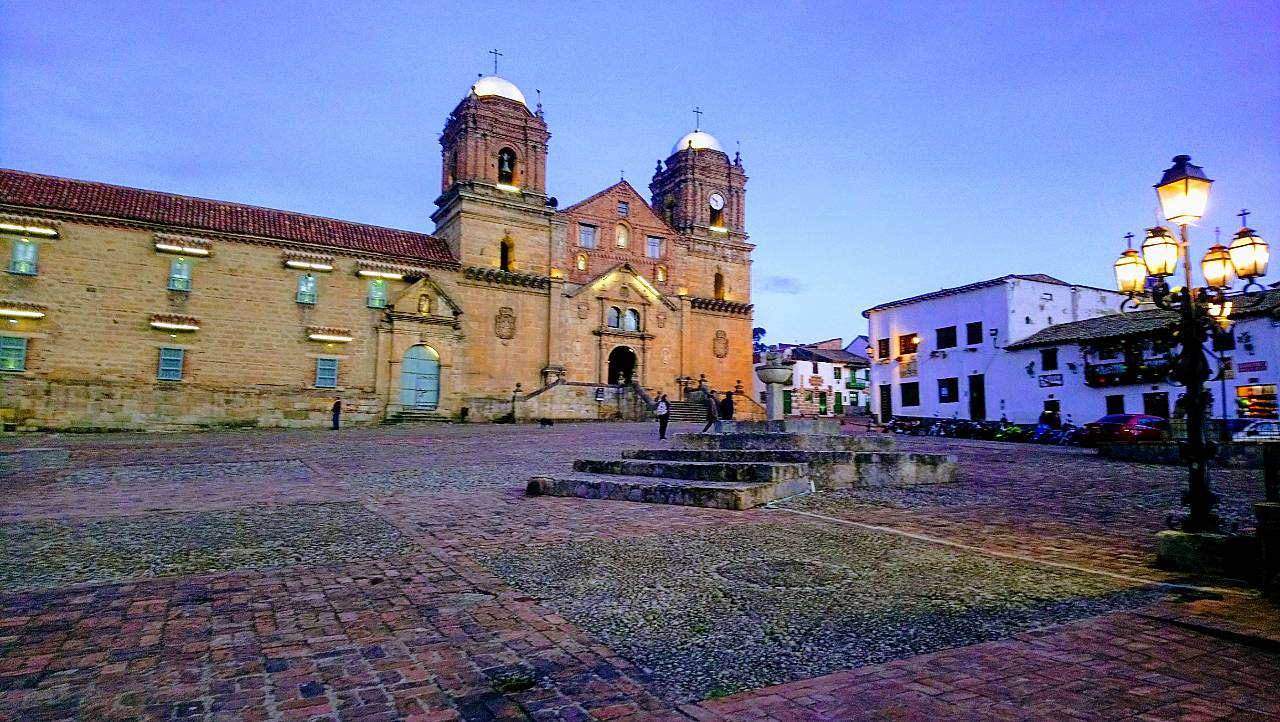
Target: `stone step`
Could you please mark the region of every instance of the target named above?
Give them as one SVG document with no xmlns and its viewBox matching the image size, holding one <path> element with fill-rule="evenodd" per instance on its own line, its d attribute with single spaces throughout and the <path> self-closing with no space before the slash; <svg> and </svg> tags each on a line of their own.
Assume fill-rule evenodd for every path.
<svg viewBox="0 0 1280 722">
<path fill-rule="evenodd" d="M 956 456 L 944 454 L 865 451 L 722 449 L 677 449 L 625 450 L 622 455 L 628 459 L 644 459 L 661 461 L 806 464 L 808 468 L 806 475 L 819 490 L 854 487 L 909 486 L 954 482 L 957 469 Z"/>
<path fill-rule="evenodd" d="M 868 451 L 888 452 L 895 448 L 895 439 L 890 435 L 842 435 L 778 433 L 721 434 L 680 433 L 673 436 L 673 447 L 681 449 L 769 450 L 851 451 L 855 452 Z"/>
<path fill-rule="evenodd" d="M 774 483 L 802 477 L 808 472 L 808 466 L 802 463 L 773 463 L 706 461 L 668 461 L 624 458 L 607 460 L 579 459 L 574 462 L 574 472 L 648 477 L 692 481 L 744 483 Z"/>
<path fill-rule="evenodd" d="M 525 492 L 531 496 L 558 496 L 691 506 L 735 510 L 747 510 L 779 499 L 813 491 L 812 485 L 806 478 L 795 478 L 777 482 L 732 482 L 696 481 L 610 474 L 577 473 L 566 475 L 531 477 Z"/>
<path fill-rule="evenodd" d="M 401 411 L 386 418 L 383 423 L 389 425 L 415 423 L 428 423 L 451 422 L 454 420 L 445 413 L 437 411 Z"/>
</svg>

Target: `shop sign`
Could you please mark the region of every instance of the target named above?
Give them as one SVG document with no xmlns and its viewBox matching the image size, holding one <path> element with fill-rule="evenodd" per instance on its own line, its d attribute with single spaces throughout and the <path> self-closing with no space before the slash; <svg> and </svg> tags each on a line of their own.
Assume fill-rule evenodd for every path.
<svg viewBox="0 0 1280 722">
<path fill-rule="evenodd" d="M 1039 376 L 1039 387 L 1059 387 L 1064 385 L 1062 373 L 1056 373 L 1054 374 L 1043 374 Z"/>
<path fill-rule="evenodd" d="M 1238 364 L 1238 371 L 1242 373 L 1251 373 L 1265 371 L 1267 370 L 1267 361 L 1249 361 L 1247 362 L 1242 362 Z"/>
</svg>

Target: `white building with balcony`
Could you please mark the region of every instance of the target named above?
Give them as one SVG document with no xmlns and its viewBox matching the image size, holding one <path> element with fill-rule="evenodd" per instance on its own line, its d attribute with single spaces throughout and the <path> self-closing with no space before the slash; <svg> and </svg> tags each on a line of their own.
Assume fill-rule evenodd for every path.
<svg viewBox="0 0 1280 722">
<path fill-rule="evenodd" d="M 1054 325 L 1117 314 L 1124 296 L 1115 291 L 1068 283 L 1044 274 L 1006 276 L 881 304 L 863 312 L 869 323 L 871 411 L 883 420 L 895 416 L 954 418 L 980 420 L 1007 418 L 1017 422 L 1035 421 L 1043 407 L 1034 408 L 1026 393 L 1038 379 L 1027 374 L 1024 360 L 1003 349 Z"/>
<path fill-rule="evenodd" d="M 868 395 L 869 379 L 868 361 L 865 356 L 846 350 L 840 337 L 811 344 L 799 345 L 779 344 L 776 349 L 782 353 L 784 359 L 794 361 L 792 387 L 783 390 L 782 406 L 784 415 L 798 417 L 841 416 L 853 413 L 866 413 L 870 399 Z M 756 377 L 753 389 L 758 399 L 764 404 L 764 385 Z"/>
</svg>

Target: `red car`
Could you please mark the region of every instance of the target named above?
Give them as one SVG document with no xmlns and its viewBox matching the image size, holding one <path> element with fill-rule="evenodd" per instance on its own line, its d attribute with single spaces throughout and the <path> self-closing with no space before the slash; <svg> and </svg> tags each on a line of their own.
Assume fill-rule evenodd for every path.
<svg viewBox="0 0 1280 722">
<path fill-rule="evenodd" d="M 1081 442 L 1088 445 L 1094 445 L 1102 443 L 1134 443 L 1140 441 L 1160 441 L 1168 439 L 1168 422 L 1161 417 L 1141 414 L 1115 414 L 1105 416 L 1095 422 L 1084 424 Z"/>
</svg>

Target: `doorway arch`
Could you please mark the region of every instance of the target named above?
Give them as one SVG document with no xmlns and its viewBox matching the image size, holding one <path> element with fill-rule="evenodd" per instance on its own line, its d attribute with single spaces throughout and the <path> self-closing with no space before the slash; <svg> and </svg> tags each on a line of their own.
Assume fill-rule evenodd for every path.
<svg viewBox="0 0 1280 722">
<path fill-rule="evenodd" d="M 402 407 L 429 410 L 438 408 L 440 393 L 440 356 L 433 348 L 423 345 L 415 345 L 407 349 L 403 357 L 401 368 L 400 403 Z"/>
<path fill-rule="evenodd" d="M 633 349 L 626 346 L 619 346 L 612 350 L 609 355 L 606 382 L 610 384 L 618 384 L 620 379 L 623 384 L 629 384 L 636 380 L 637 357 Z"/>
</svg>

